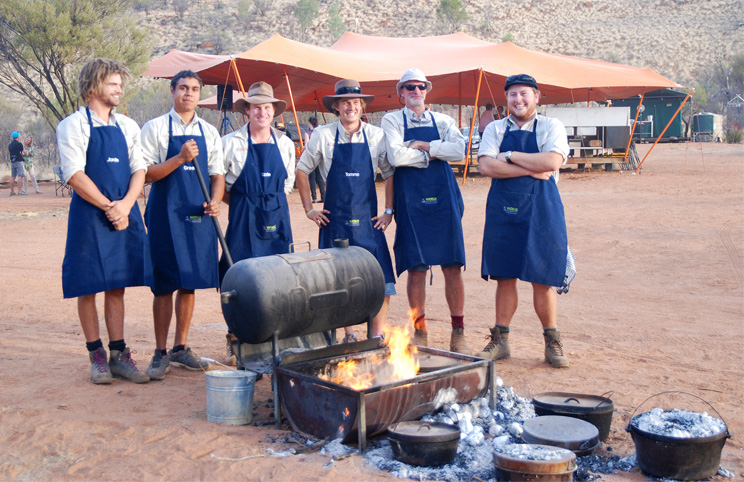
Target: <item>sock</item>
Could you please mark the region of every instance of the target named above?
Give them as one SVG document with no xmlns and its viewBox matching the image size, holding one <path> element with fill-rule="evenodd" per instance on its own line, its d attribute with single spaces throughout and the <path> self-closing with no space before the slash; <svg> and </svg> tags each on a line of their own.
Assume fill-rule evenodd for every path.
<svg viewBox="0 0 744 482">
<path fill-rule="evenodd" d="M 557 332 L 557 328 L 544 328 L 544 334 L 547 334 L 551 332 L 553 333 Z"/>
<path fill-rule="evenodd" d="M 495 325 L 499 330 L 499 332 L 505 334 L 510 332 L 510 328 L 507 326 Z"/>
<path fill-rule="evenodd" d="M 418 328 L 421 324 L 425 325 L 425 314 L 421 314 L 414 319 L 414 327 L 417 331 L 419 328 Z"/>
<path fill-rule="evenodd" d="M 102 348 L 103 347 L 101 339 L 99 337 L 99 339 L 93 342 L 86 342 L 86 346 L 89 352 L 93 352 L 97 350 L 98 348 Z"/>
<path fill-rule="evenodd" d="M 108 345 L 109 351 L 114 350 L 122 352 L 125 350 L 126 346 L 124 339 L 120 340 L 114 340 L 109 342 Z"/>
<path fill-rule="evenodd" d="M 160 350 L 156 349 L 155 352 L 158 353 L 158 351 L 161 355 L 162 356 L 167 356 L 167 350 L 165 349 Z"/>
<path fill-rule="evenodd" d="M 451 325 L 453 330 L 456 329 L 464 329 L 464 316 L 451 316 Z"/>
<path fill-rule="evenodd" d="M 175 353 L 180 351 L 185 350 L 185 345 L 175 345 L 172 350 L 172 353 Z"/>
</svg>

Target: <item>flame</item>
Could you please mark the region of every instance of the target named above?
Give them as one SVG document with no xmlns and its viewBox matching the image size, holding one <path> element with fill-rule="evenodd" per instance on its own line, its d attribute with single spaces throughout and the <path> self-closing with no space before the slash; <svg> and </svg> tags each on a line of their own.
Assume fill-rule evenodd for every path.
<svg viewBox="0 0 744 482">
<path fill-rule="evenodd" d="M 393 327 L 385 326 L 383 330 L 385 337 L 384 345 L 388 347 L 389 355 L 383 357 L 379 356 L 372 356 L 366 359 L 362 367 L 357 360 L 351 360 L 340 362 L 327 373 L 318 375 L 322 379 L 337 384 L 346 386 L 354 390 L 362 390 L 372 387 L 375 383 L 382 384 L 413 378 L 418 374 L 419 365 L 416 356 L 417 348 L 410 344 L 413 328 L 411 322 L 404 327 Z"/>
</svg>

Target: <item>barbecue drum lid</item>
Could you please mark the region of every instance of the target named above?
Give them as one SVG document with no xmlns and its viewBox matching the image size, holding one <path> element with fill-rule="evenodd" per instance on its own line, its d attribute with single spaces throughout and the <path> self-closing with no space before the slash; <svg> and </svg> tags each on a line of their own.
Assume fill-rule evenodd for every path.
<svg viewBox="0 0 744 482">
<path fill-rule="evenodd" d="M 525 442 L 536 444 L 552 445 L 568 449 L 580 455 L 589 454 L 599 444 L 599 433 L 597 428 L 591 423 L 572 417 L 549 415 L 535 417 L 524 422 L 522 438 Z"/>
<path fill-rule="evenodd" d="M 388 427 L 389 437 L 400 441 L 421 443 L 434 442 L 446 442 L 460 438 L 460 430 L 458 426 L 437 422 L 406 421 L 398 423 Z"/>
<path fill-rule="evenodd" d="M 419 364 L 419 373 L 428 373 L 434 371 L 451 367 L 460 364 L 460 360 L 457 359 L 429 353 L 417 353 L 416 358 Z"/>
<path fill-rule="evenodd" d="M 535 407 L 551 411 L 555 413 L 577 414 L 602 413 L 613 412 L 614 408 L 613 401 L 606 397 L 601 396 L 561 392 L 548 392 L 535 395 L 533 399 L 533 403 Z"/>
</svg>

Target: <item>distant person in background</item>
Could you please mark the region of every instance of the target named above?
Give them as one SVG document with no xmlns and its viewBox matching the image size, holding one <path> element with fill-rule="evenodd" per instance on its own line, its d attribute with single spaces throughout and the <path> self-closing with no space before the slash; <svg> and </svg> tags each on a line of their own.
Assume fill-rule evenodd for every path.
<svg viewBox="0 0 744 482">
<path fill-rule="evenodd" d="M 482 139 L 483 133 L 487 125 L 495 120 L 493 113 L 494 106 L 490 103 L 486 103 L 486 109 L 480 117 L 479 122 L 478 130 L 480 139 Z"/>
<path fill-rule="evenodd" d="M 62 120 L 56 130 L 60 158 L 64 179 L 74 190 L 70 204 L 66 245 L 62 271 L 63 298 L 77 298 L 78 312 L 91 362 L 91 381 L 95 384 L 110 384 L 115 376 L 137 383 L 149 382 L 150 377 L 138 369 L 124 338 L 124 294 L 126 286 L 148 286 L 151 270 L 145 228 L 137 201 L 144 185 L 146 165 L 142 155 L 139 126 L 132 119 L 114 112 L 123 94 L 125 82 L 132 77 L 123 63 L 97 57 L 83 67 L 79 77 L 78 90 L 83 105 L 74 113 Z M 110 361 L 100 339 L 96 295 L 104 291 L 104 317 L 109 339 Z"/>
<path fill-rule="evenodd" d="M 8 146 L 10 154 L 11 168 L 11 177 L 10 196 L 16 196 L 15 189 L 16 178 L 20 178 L 24 178 L 23 181 L 20 179 L 18 181 L 19 185 L 18 192 L 19 195 L 24 195 L 27 193 L 22 190 L 22 186 L 25 181 L 25 171 L 23 160 L 23 144 L 17 140 L 21 134 L 18 132 L 13 132 L 11 135 L 12 140 Z"/>
<path fill-rule="evenodd" d="M 41 195 L 35 175 L 35 170 L 33 162 L 35 154 L 34 149 L 32 144 L 33 140 L 31 136 L 27 136 L 24 141 L 23 159 L 26 172 L 31 180 L 36 193 Z M 24 193 L 27 193 L 28 186 L 26 177 L 24 177 Z"/>
<path fill-rule="evenodd" d="M 216 128 L 199 117 L 196 112 L 201 93 L 202 81 L 192 70 L 178 72 L 171 80 L 170 92 L 173 99 L 173 108 L 167 113 L 144 124 L 141 135 L 144 159 L 148 166 L 146 181 L 152 183 L 145 214 L 153 266 L 153 315 L 156 346 L 147 373 L 154 380 L 162 380 L 171 365 L 191 370 L 204 370 L 210 365 L 196 355 L 186 343 L 193 314 L 196 289 L 218 288 L 218 240 L 211 217 L 219 216 L 224 189 L 224 165 L 221 139 Z M 203 174 L 212 203 L 206 203 L 195 169 L 196 162 Z M 167 351 L 169 329 L 174 311 L 174 291 L 176 323 L 172 350 Z"/>
<path fill-rule="evenodd" d="M 308 174 L 308 178 L 310 189 L 311 198 L 313 203 L 320 202 L 324 202 L 326 186 L 324 179 L 320 172 L 320 168 L 316 167 L 312 172 Z M 316 117 L 310 117 L 308 121 L 311 127 L 308 130 L 308 142 L 316 128 L 318 127 L 318 121 Z M 320 200 L 318 200 L 316 193 L 316 184 L 320 193 Z"/>
<path fill-rule="evenodd" d="M 569 150 L 565 128 L 559 120 L 539 115 L 535 110 L 541 97 L 535 79 L 525 73 L 506 78 L 505 91 L 510 115 L 489 125 L 480 144 L 479 161 L 481 175 L 493 178 L 487 201 L 482 256 L 482 278 L 497 281 L 495 300 L 495 325 L 491 330 L 488 345 L 475 356 L 494 360 L 510 358 L 509 338 L 510 324 L 518 306 L 517 279 L 528 282 L 532 285 L 534 309 L 542 325 L 545 345 L 544 360 L 557 368 L 569 368 L 569 362 L 564 353 L 560 333 L 557 329 L 557 296 L 555 287 L 562 288 L 568 271 L 568 249 L 564 209 L 557 186 L 558 171 L 567 158 Z"/>
</svg>

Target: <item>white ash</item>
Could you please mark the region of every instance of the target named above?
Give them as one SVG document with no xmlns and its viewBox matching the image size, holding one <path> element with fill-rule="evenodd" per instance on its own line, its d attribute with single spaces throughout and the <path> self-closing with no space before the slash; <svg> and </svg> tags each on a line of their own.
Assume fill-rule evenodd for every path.
<svg viewBox="0 0 744 482">
<path fill-rule="evenodd" d="M 725 423 L 719 419 L 711 416 L 704 412 L 700 413 L 686 410 L 676 409 L 666 411 L 659 408 L 655 408 L 649 412 L 643 413 L 632 418 L 631 424 L 638 429 L 649 433 L 682 439 L 713 436 L 720 434 L 726 429 Z"/>
<path fill-rule="evenodd" d="M 324 445 L 320 452 L 322 454 L 329 454 L 333 456 L 341 456 L 349 454 L 358 451 L 351 447 L 345 445 L 340 441 L 343 440 L 339 438 L 331 441 Z"/>
<path fill-rule="evenodd" d="M 495 452 L 511 457 L 523 460 L 537 460 L 544 461 L 561 460 L 565 458 L 566 449 L 557 448 L 553 449 L 546 446 L 541 446 L 537 447 L 532 445 L 520 444 L 506 444 L 496 448 Z"/>
</svg>

